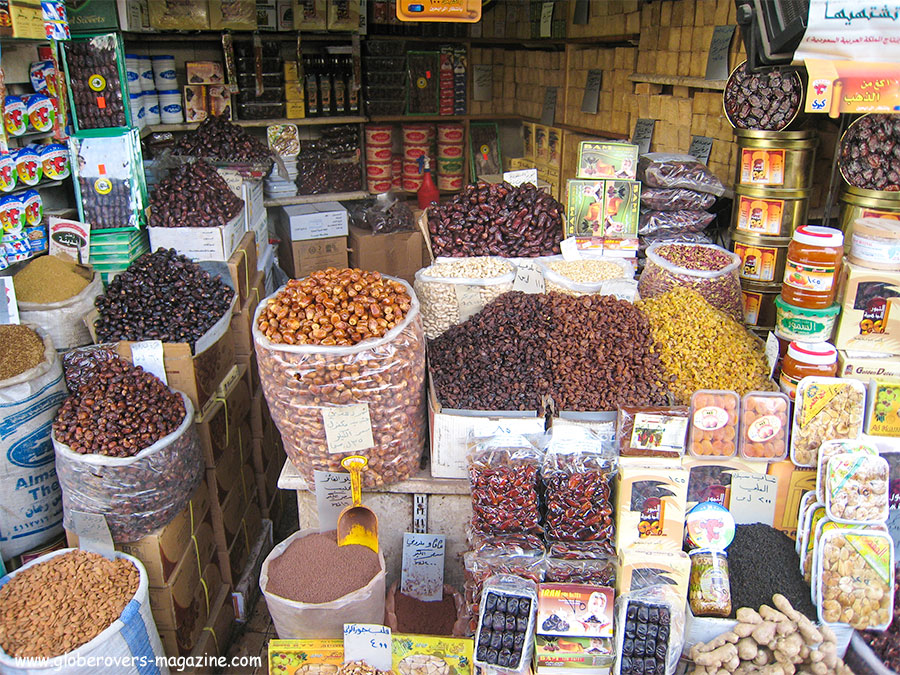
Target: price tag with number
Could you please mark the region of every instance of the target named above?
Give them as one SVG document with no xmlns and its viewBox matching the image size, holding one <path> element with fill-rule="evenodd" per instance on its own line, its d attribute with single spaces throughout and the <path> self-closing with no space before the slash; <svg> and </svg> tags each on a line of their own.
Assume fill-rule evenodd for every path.
<svg viewBox="0 0 900 675">
<path fill-rule="evenodd" d="M 391 671 L 392 665 L 391 630 L 387 626 L 372 624 L 349 623 L 344 625 L 344 662 L 361 661 L 374 668 L 385 671 Z"/>
</svg>

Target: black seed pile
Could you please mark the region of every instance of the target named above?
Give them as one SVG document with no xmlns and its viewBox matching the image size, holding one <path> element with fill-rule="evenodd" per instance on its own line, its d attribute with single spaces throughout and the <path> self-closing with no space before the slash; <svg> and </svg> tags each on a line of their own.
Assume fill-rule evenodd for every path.
<svg viewBox="0 0 900 675">
<path fill-rule="evenodd" d="M 784 595 L 795 609 L 801 612 L 813 621 L 817 621 L 817 614 L 810 598 L 810 587 L 805 583 L 799 570 L 799 558 L 794 549 L 794 542 L 785 533 L 763 524 L 737 525 L 734 540 L 727 550 L 732 603 L 731 618 L 735 618 L 736 610 L 741 607 L 749 607 L 757 611 L 762 604 L 772 605 L 772 596 L 778 593 Z"/>
</svg>

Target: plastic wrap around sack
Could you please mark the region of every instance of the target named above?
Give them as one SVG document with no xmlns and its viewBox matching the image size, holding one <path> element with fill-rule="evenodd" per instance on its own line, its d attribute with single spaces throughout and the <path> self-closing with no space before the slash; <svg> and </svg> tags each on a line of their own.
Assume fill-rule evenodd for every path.
<svg viewBox="0 0 900 675">
<path fill-rule="evenodd" d="M 725 187 L 717 177 L 702 163 L 693 156 L 686 154 L 660 153 L 647 153 L 640 156 L 638 162 L 637 178 L 641 181 L 643 186 L 674 189 L 679 188 L 712 194 L 721 198 L 725 193 Z"/>
<path fill-rule="evenodd" d="M 129 555 L 114 550 L 107 558 L 123 558 L 129 560 L 138 569 L 140 577 L 137 591 L 117 620 L 88 642 L 68 653 L 39 662 L 11 657 L 0 648 L 0 673 L 15 675 L 34 673 L 45 675 L 56 673 L 67 675 L 95 675 L 99 672 L 115 672 L 122 675 L 167 675 L 169 670 L 164 661 L 157 662 L 157 658 L 166 656 L 152 615 L 149 600 L 147 574 L 142 562 Z M 56 557 L 77 549 L 66 548 L 43 555 L 0 579 L 0 588 L 22 571 Z M 134 658 L 135 662 L 123 661 Z"/>
<path fill-rule="evenodd" d="M 318 533 L 318 530 L 302 530 L 293 534 L 273 548 L 262 564 L 259 584 L 278 635 L 279 639 L 342 638 L 344 623 L 382 624 L 385 614 L 385 563 L 382 551 L 378 553 L 380 571 L 363 587 L 332 601 L 323 603 L 307 603 L 291 600 L 267 591 L 270 565 L 272 561 L 281 556 L 294 540 Z"/>
<path fill-rule="evenodd" d="M 185 417 L 178 428 L 132 457 L 112 457 L 95 454 L 78 454 L 53 437 L 57 471 L 63 496 L 64 524 L 67 530 L 75 530 L 72 512 L 77 511 L 104 515 L 113 539 L 116 543 L 135 541 L 167 524 L 184 509 L 201 480 L 204 468 L 197 431 L 193 423 L 194 411 L 191 401 L 184 393 L 178 392 L 185 404 Z"/>
<path fill-rule="evenodd" d="M 669 635 L 665 657 L 665 675 L 673 675 L 676 671 L 684 645 L 685 625 L 684 598 L 677 595 L 669 586 L 653 585 L 619 595 L 615 601 L 615 654 L 622 656 L 628 604 L 632 601 L 665 608 L 669 610 Z M 613 674 L 620 675 L 623 670 L 621 656 L 616 659 Z"/>
<path fill-rule="evenodd" d="M 465 320 L 474 311 L 478 311 L 502 294 L 512 290 L 516 275 L 516 267 L 507 259 L 491 256 L 491 258 L 509 266 L 508 273 L 493 277 L 476 278 L 450 277 L 428 274 L 435 264 L 458 261 L 462 258 L 438 257 L 432 265 L 418 270 L 415 275 L 414 287 L 421 306 L 422 318 L 426 337 L 430 340 L 437 338 L 447 330 Z"/>
<path fill-rule="evenodd" d="M 55 468 L 51 432 L 52 423 L 67 394 L 61 364 L 53 343 L 41 327 L 29 325 L 44 341 L 44 359 L 41 364 L 19 375 L 0 382 L 0 494 L 4 495 L 0 503 L 0 555 L 5 560 L 50 542 L 62 533 L 63 507 Z"/>
<path fill-rule="evenodd" d="M 365 340 L 353 346 L 290 345 L 271 342 L 258 328 L 259 315 L 284 287 L 260 303 L 253 320 L 253 334 L 262 387 L 273 419 L 282 437 L 287 455 L 310 486 L 314 485 L 314 470 L 341 471 L 341 459 L 356 454 L 368 457 L 368 467 L 363 473 L 363 485 L 369 488 L 404 480 L 417 468 L 425 439 L 425 343 L 418 301 L 411 287 L 403 280 L 385 276 L 385 278 L 402 284 L 411 297 L 411 306 L 404 320 L 381 338 Z M 327 441 L 322 409 L 348 406 L 361 403 L 367 406 L 374 446 L 350 452 L 331 452 Z"/>
<path fill-rule="evenodd" d="M 94 308 L 94 300 L 104 292 L 101 277 L 98 272 L 94 272 L 92 279 L 89 284 L 76 295 L 63 301 L 51 303 L 38 303 L 18 302 L 21 321 L 35 324 L 45 330 L 58 350 L 63 351 L 90 344 L 93 340 L 84 319 Z"/>
<path fill-rule="evenodd" d="M 634 274 L 634 267 L 628 260 L 620 258 L 600 257 L 588 257 L 587 260 L 601 260 L 621 267 L 622 273 L 619 278 L 601 280 L 590 282 L 586 281 L 582 282 L 576 281 L 553 269 L 549 263 L 565 260 L 562 255 L 539 258 L 537 262 L 545 281 L 546 292 L 554 291 L 578 296 L 592 294 L 615 295 L 619 298 L 623 289 L 634 285 L 636 293 L 636 284 L 633 280 Z"/>
</svg>

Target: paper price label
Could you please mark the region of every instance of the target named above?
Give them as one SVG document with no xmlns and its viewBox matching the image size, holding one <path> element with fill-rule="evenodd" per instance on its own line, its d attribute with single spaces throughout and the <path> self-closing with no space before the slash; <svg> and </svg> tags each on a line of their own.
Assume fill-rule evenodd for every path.
<svg viewBox="0 0 900 675">
<path fill-rule="evenodd" d="M 771 526 L 774 522 L 778 486 L 776 476 L 737 471 L 732 474 L 731 487 L 731 495 L 729 508 L 737 524 L 744 524 L 763 523 Z"/>
<path fill-rule="evenodd" d="M 540 38 L 547 38 L 551 37 L 552 21 L 555 2 L 544 2 L 541 7 L 540 28 Z"/>
<path fill-rule="evenodd" d="M 319 532 L 335 531 L 340 513 L 348 506 L 352 505 L 351 480 L 349 473 L 333 472 L 314 470 L 314 484 L 319 522 Z"/>
<path fill-rule="evenodd" d="M 518 291 L 535 294 L 545 292 L 545 281 L 542 274 L 530 264 L 526 263 L 518 266 L 516 271 L 516 275 L 513 287 L 513 291 Z"/>
<path fill-rule="evenodd" d="M 538 180 L 538 173 L 536 168 L 504 172 L 503 175 L 503 180 L 509 183 L 515 187 L 518 187 L 526 183 L 530 183 L 533 185 L 537 186 Z"/>
<path fill-rule="evenodd" d="M 491 64 L 475 64 L 473 67 L 473 100 L 478 101 L 490 101 L 493 97 L 492 87 L 493 77 L 493 69 Z"/>
<path fill-rule="evenodd" d="M 728 61 L 728 54 L 736 26 L 734 25 L 721 25 L 715 27 L 711 39 L 705 76 L 706 80 L 721 80 L 725 79 L 729 76 Z"/>
<path fill-rule="evenodd" d="M 327 407 L 321 409 L 329 453 L 354 453 L 374 447 L 374 443 L 369 410 L 367 402 L 343 406 Z"/>
<path fill-rule="evenodd" d="M 441 600 L 443 596 L 443 585 L 445 546 L 445 536 L 438 534 L 425 534 L 405 533 L 403 540 L 401 579 L 401 593 L 428 602 Z"/>
<path fill-rule="evenodd" d="M 114 544 L 105 517 L 101 514 L 73 511 L 71 515 L 73 524 L 72 528 L 79 538 L 78 548 L 96 553 L 108 555 L 114 553 Z"/>
<path fill-rule="evenodd" d="M 161 340 L 150 340 L 148 341 L 136 342 L 131 345 L 132 361 L 135 366 L 140 366 L 147 372 L 151 373 L 168 386 L 168 383 L 165 370 L 163 344 Z"/>
<path fill-rule="evenodd" d="M 2 288 L 4 292 L 4 301 L 0 306 L 0 324 L 19 324 L 20 322 L 13 280 L 13 277 L 0 277 L 0 282 L 2 282 Z"/>
<path fill-rule="evenodd" d="M 588 72 L 581 107 L 581 111 L 589 114 L 597 114 L 599 107 L 599 96 L 603 72 L 599 69 L 590 69 Z"/>
<path fill-rule="evenodd" d="M 570 261 L 582 259 L 577 243 L 577 239 L 574 237 L 568 237 L 561 242 L 560 246 L 562 255 L 565 261 Z"/>
<path fill-rule="evenodd" d="M 379 670 L 390 671 L 392 667 L 392 641 L 390 628 L 383 625 L 344 623 L 344 663 L 355 661 L 363 661 L 368 665 Z"/>
<path fill-rule="evenodd" d="M 479 289 L 475 287 L 463 284 L 454 285 L 457 301 L 460 321 L 464 321 L 482 310 L 484 305 Z"/>
<path fill-rule="evenodd" d="M 546 86 L 541 118 L 541 124 L 549 126 L 553 126 L 555 122 L 555 118 L 557 99 L 558 94 L 557 87 L 547 87 Z"/>
</svg>

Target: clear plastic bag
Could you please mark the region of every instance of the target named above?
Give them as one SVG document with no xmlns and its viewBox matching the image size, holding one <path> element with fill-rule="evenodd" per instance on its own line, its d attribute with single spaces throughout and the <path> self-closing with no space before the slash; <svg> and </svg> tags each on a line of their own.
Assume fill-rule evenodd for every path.
<svg viewBox="0 0 900 675">
<path fill-rule="evenodd" d="M 443 595 L 453 597 L 457 618 L 453 626 L 452 635 L 458 637 L 466 636 L 467 626 L 467 618 L 465 602 L 461 594 L 452 585 L 444 584 L 443 589 Z M 385 610 L 384 623 L 395 633 L 400 632 L 399 623 L 397 615 L 395 597 L 399 590 L 399 582 L 395 582 L 388 590 L 385 600 Z"/>
<path fill-rule="evenodd" d="M 474 635 L 479 614 L 483 586 L 488 579 L 497 574 L 506 574 L 513 575 L 539 583 L 545 579 L 544 552 L 533 551 L 526 554 L 508 554 L 492 548 L 478 551 L 470 551 L 463 554 L 464 578 L 464 594 L 469 621 L 468 633 Z"/>
<path fill-rule="evenodd" d="M 106 343 L 102 344 L 89 345 L 71 350 L 62 356 L 62 361 L 66 384 L 69 390 L 73 396 L 81 396 L 83 389 L 89 385 L 95 374 L 97 369 L 103 362 L 115 360 L 121 358 L 116 351 L 116 343 Z"/>
<path fill-rule="evenodd" d="M 616 654 L 615 675 L 671 675 L 675 672 L 683 649 L 685 624 L 684 599 L 665 586 L 655 585 L 620 595 L 616 600 L 615 626 Z M 642 661 L 640 668 L 635 666 L 635 658 Z M 635 647 L 643 647 L 639 651 L 644 652 L 639 654 Z"/>
<path fill-rule="evenodd" d="M 318 530 L 302 530 L 293 534 L 273 548 L 263 563 L 259 580 L 259 586 L 280 639 L 342 638 L 344 623 L 359 623 L 382 624 L 385 614 L 385 564 L 382 552 L 378 553 L 380 569 L 366 585 L 333 601 L 322 603 L 307 603 L 291 600 L 268 591 L 269 567 L 273 560 L 281 556 L 295 540 L 318 533 Z"/>
<path fill-rule="evenodd" d="M 370 230 L 375 234 L 417 230 L 417 227 L 414 216 L 406 201 L 401 199 L 394 192 L 386 192 L 364 202 L 352 210 L 350 215 L 352 224 L 363 229 Z"/>
<path fill-rule="evenodd" d="M 615 527 L 613 518 L 612 483 L 617 468 L 615 444 L 609 441 L 602 441 L 587 429 L 563 428 L 552 433 L 551 439 L 543 460 L 541 472 L 546 508 L 544 530 L 547 541 L 580 542 L 592 542 L 612 556 L 615 551 Z"/>
<path fill-rule="evenodd" d="M 466 258 L 437 258 L 431 266 L 420 269 L 415 274 L 414 287 L 421 306 L 425 336 L 430 340 L 438 337 L 451 327 L 463 322 L 502 294 L 512 290 L 516 273 L 515 266 L 502 257 L 486 257 Z"/>
<path fill-rule="evenodd" d="M 657 211 L 678 211 L 682 210 L 705 211 L 714 205 L 716 201 L 716 195 L 683 188 L 660 188 L 648 186 L 643 186 L 641 194 L 641 204 L 643 208 L 651 209 Z"/>
<path fill-rule="evenodd" d="M 814 493 L 815 499 L 823 504 L 826 504 L 826 489 L 828 462 L 831 458 L 840 454 L 855 453 L 859 452 L 877 456 L 878 452 L 876 448 L 864 442 L 852 440 L 830 440 L 822 443 L 818 450 L 816 489 Z"/>
<path fill-rule="evenodd" d="M 18 302 L 20 318 L 23 322 L 29 322 L 41 327 L 50 337 L 58 350 L 65 351 L 78 347 L 91 344 L 93 340 L 84 319 L 93 310 L 95 298 L 103 293 L 103 286 L 100 273 L 94 272 L 90 283 L 76 295 L 63 301 L 51 303 L 34 303 Z"/>
<path fill-rule="evenodd" d="M 467 461 L 472 498 L 472 529 L 481 534 L 494 535 L 510 533 L 541 533 L 540 522 L 539 472 L 543 453 L 522 435 L 498 435 L 485 439 L 470 439 Z"/>
<path fill-rule="evenodd" d="M 62 492 L 65 528 L 77 532 L 73 511 L 104 515 L 113 539 L 116 543 L 136 541 L 168 523 L 183 510 L 202 479 L 204 468 L 198 436 L 194 423 L 194 409 L 190 399 L 179 391 L 184 403 L 185 416 L 179 428 L 130 458 L 78 454 L 53 437 L 57 471 Z"/>
<path fill-rule="evenodd" d="M 669 233 L 674 234 L 699 232 L 706 228 L 715 218 L 715 214 L 703 211 L 689 210 L 672 210 L 668 211 L 646 210 L 641 212 L 638 234 L 644 236 L 652 236 Z"/>
<path fill-rule="evenodd" d="M 639 282 L 639 292 L 642 298 L 647 299 L 663 294 L 677 286 L 687 286 L 701 295 L 714 307 L 743 324 L 743 309 L 741 288 L 738 270 L 741 261 L 740 257 L 718 246 L 701 244 L 673 243 L 666 242 L 653 244 L 647 251 L 647 262 Z"/>
<path fill-rule="evenodd" d="M 721 196 L 725 194 L 725 188 L 719 179 L 709 170 L 707 166 L 691 155 L 662 153 L 650 153 L 639 156 L 637 178 L 646 186 L 661 188 L 681 188 Z"/>
<path fill-rule="evenodd" d="M 634 267 L 629 261 L 619 258 L 589 258 L 573 261 L 565 261 L 562 256 L 552 256 L 538 259 L 538 263 L 545 280 L 546 292 L 556 291 L 573 295 L 600 294 L 614 294 L 605 290 L 620 287 L 623 282 L 633 281 Z"/>
<path fill-rule="evenodd" d="M 545 561 L 545 582 L 570 583 L 598 586 L 615 586 L 617 559 L 613 556 L 609 556 L 599 550 L 595 550 L 595 557 L 573 558 L 548 557 Z M 551 550 L 558 548 L 565 549 L 561 552 L 570 555 L 590 555 L 589 550 L 574 551 L 564 544 L 551 544 Z"/>
<path fill-rule="evenodd" d="M 341 471 L 341 459 L 359 453 L 367 457 L 369 465 L 363 475 L 363 485 L 368 488 L 403 481 L 417 468 L 425 439 L 425 343 L 417 298 L 408 283 L 392 277 L 383 277 L 403 284 L 411 298 L 411 306 L 404 320 L 381 338 L 365 340 L 351 347 L 276 344 L 267 339 L 258 329 L 258 316 L 282 289 L 260 303 L 253 321 L 253 332 L 262 387 L 273 418 L 281 434 L 287 455 L 310 486 L 314 483 L 314 470 Z M 337 451 L 330 448 L 323 414 L 325 410 L 332 414 L 358 414 L 354 419 L 370 426 L 374 446 Z"/>
<path fill-rule="evenodd" d="M 509 575 L 497 575 L 488 579 L 485 584 L 474 646 L 474 664 L 490 670 L 514 673 L 522 671 L 531 661 L 534 639 L 537 602 L 537 584 L 531 580 Z M 499 649 L 493 646 L 497 642 L 501 643 Z M 496 640 L 495 636 L 501 636 L 501 640 Z"/>
</svg>

